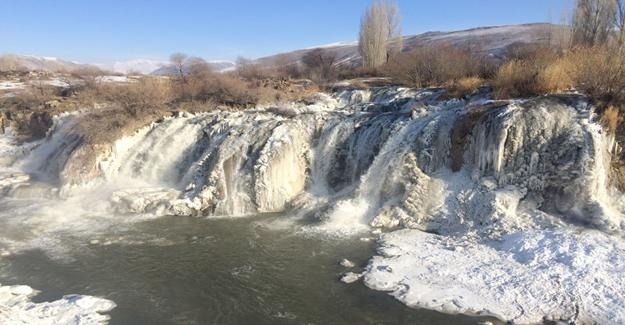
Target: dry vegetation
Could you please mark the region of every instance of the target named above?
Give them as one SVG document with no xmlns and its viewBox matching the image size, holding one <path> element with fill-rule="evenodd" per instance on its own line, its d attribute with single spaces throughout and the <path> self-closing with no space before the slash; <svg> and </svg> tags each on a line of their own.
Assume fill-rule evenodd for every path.
<svg viewBox="0 0 625 325">
<path fill-rule="evenodd" d="M 382 72 L 391 77 L 397 82 L 412 87 L 426 87 L 439 86 L 447 84 L 453 84 L 462 79 L 473 78 L 480 78 L 490 75 L 490 70 L 489 65 L 486 59 L 475 57 L 469 50 L 449 45 L 442 45 L 438 46 L 425 46 L 417 48 L 409 52 L 403 53 L 392 57 L 388 63 L 383 67 Z M 467 81 L 463 82 L 466 86 Z"/>
</svg>

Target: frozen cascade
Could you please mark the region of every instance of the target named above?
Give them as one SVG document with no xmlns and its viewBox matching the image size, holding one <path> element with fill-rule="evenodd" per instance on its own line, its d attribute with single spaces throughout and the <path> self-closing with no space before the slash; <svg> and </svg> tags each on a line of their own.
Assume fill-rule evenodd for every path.
<svg viewBox="0 0 625 325">
<path fill-rule="evenodd" d="M 63 114 L 54 118 L 54 122 L 46 137 L 41 144 L 35 147 L 25 159 L 15 162 L 26 172 L 32 174 L 45 181 L 58 185 L 63 182 L 63 170 L 65 165 L 72 154 L 80 145 L 82 140 L 80 136 L 73 132 L 74 122 L 73 120 L 74 114 Z"/>
<path fill-rule="evenodd" d="M 448 249 L 447 243 L 479 252 L 484 246 L 490 260 L 509 255 L 509 247 L 500 244 L 502 240 L 512 245 L 532 242 L 528 236 L 554 236 L 566 241 L 586 240 L 574 231 L 553 229 L 596 229 L 606 234 L 604 240 L 620 240 L 625 224 L 608 179 L 613 141 L 596 121 L 590 105 L 583 96 L 552 96 L 508 102 L 494 102 L 483 99 L 439 101 L 440 89 L 420 90 L 388 87 L 368 90 L 343 90 L 309 104 L 293 103 L 283 108 L 263 108 L 234 112 L 219 111 L 192 115 L 184 113 L 163 119 L 111 144 L 109 149 L 99 151 L 96 159 L 99 176 L 84 183 L 83 191 L 96 191 L 94 184 L 110 190 L 110 202 L 117 212 L 168 215 L 240 216 L 259 213 L 291 211 L 293 215 L 316 221 L 304 227 L 304 231 L 321 231 L 343 235 L 367 231 L 370 227 L 419 229 L 383 237 L 386 249 L 370 263 L 363 280 L 373 288 L 390 291 L 399 299 L 409 304 L 452 312 L 476 312 L 476 306 L 451 303 L 439 306 L 429 300 L 442 298 L 408 290 L 401 274 L 388 275 L 385 266 L 398 256 L 407 256 L 400 268 L 401 272 L 415 268 L 409 263 L 426 257 L 424 266 L 442 273 L 436 256 L 401 248 Z M 29 175 L 56 186 L 63 186 L 71 174 L 77 151 L 81 149 L 82 141 L 72 130 L 73 115 L 59 116 L 46 138 L 11 167 L 20 174 L 0 174 L 0 193 L 11 195 L 14 184 L 28 182 Z M 545 311 L 536 307 L 519 316 L 517 309 L 495 308 L 488 311 L 505 319 L 534 320 Z M 458 289 L 469 297 L 492 293 L 483 287 L 462 287 L 463 281 L 457 280 Z M 572 284 L 565 293 L 554 293 L 563 304 L 570 304 L 581 289 Z M 554 305 L 555 317 L 571 318 L 570 309 Z M 515 277 L 515 265 L 498 265 Z M 537 301 L 518 299 L 523 310 Z M 418 235 L 433 232 L 438 238 Z M 452 299 L 458 293 L 443 291 Z M 545 266 L 556 257 L 548 255 Z M 493 304 L 486 299 L 475 303 Z"/>
<path fill-rule="evenodd" d="M 600 127 L 592 121 L 591 108 L 582 97 L 546 97 L 489 108 L 457 100 L 436 102 L 438 91 L 400 88 L 382 88 L 370 90 L 347 90 L 336 93 L 335 100 L 324 99 L 324 105 L 338 105 L 334 110 L 308 108 L 294 114 L 281 114 L 266 110 L 204 113 L 193 115 L 183 113 L 164 119 L 115 142 L 109 150 L 99 150 L 96 167 L 103 181 L 118 186 L 115 202 L 127 205 L 136 199 L 143 202 L 130 208 L 121 206 L 119 211 L 138 212 L 137 207 L 165 214 L 245 215 L 261 212 L 278 212 L 289 208 L 315 211 L 314 216 L 328 223 L 343 218 L 348 222 L 387 227 L 402 226 L 430 229 L 442 220 L 448 220 L 453 213 L 473 220 L 478 217 L 471 207 L 487 196 L 505 196 L 513 192 L 527 205 L 601 228 L 620 228 L 620 212 L 612 206 L 608 192 L 609 140 Z M 66 179 L 76 179 L 69 168 L 82 145 L 82 138 L 73 131 L 72 114 L 58 117 L 48 136 L 25 158 L 15 163 L 25 172 L 56 185 L 62 185 Z M 455 191 L 444 178 L 451 165 L 459 165 L 458 173 L 469 176 L 468 187 L 459 191 L 468 199 L 450 205 L 445 195 L 432 195 L 429 202 L 415 193 L 436 189 L 442 194 Z M 478 191 L 485 183 L 490 191 Z M 142 197 L 142 187 L 150 194 Z M 459 129 L 461 137 L 453 138 Z"/>
</svg>

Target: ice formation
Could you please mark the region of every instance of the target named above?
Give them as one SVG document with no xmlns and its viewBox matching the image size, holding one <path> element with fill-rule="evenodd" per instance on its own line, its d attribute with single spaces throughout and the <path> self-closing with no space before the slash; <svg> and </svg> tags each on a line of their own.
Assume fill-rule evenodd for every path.
<svg viewBox="0 0 625 325">
<path fill-rule="evenodd" d="M 112 211 L 130 214 L 233 216 L 288 211 L 293 216 L 308 220 L 304 230 L 356 235 L 373 228 L 410 228 L 381 236 L 381 256 L 373 258 L 363 274 L 350 273 L 343 279 L 349 283 L 363 277 L 365 284 L 375 289 L 386 290 L 409 305 L 457 313 L 486 313 L 517 322 L 536 322 L 544 318 L 601 322 L 625 322 L 625 283 L 608 275 L 624 271 L 622 231 L 625 223 L 608 178 L 613 140 L 598 124 L 585 97 L 577 95 L 550 96 L 507 102 L 496 102 L 483 99 L 440 101 L 438 89 L 420 90 L 390 87 L 370 90 L 346 90 L 319 96 L 312 102 L 234 112 L 188 113 L 166 118 L 104 147 L 87 150 L 72 131 L 73 115 L 60 115 L 46 138 L 41 143 L 11 147 L 7 170 L 0 174 L 0 192 L 4 195 L 24 195 L 24 190 L 42 182 L 52 187 L 49 193 L 66 197 L 85 195 L 85 205 L 104 200 Z M 94 159 L 83 160 L 88 151 L 96 155 Z"/>
<path fill-rule="evenodd" d="M 108 322 L 110 316 L 102 314 L 111 310 L 116 306 L 113 302 L 105 299 L 88 296 L 76 295 L 71 295 L 65 296 L 56 301 L 35 303 L 30 300 L 39 292 L 27 286 L 19 285 L 21 286 L 0 286 L 0 323 L 5 324 L 32 324 L 51 325 L 55 324 L 74 325 L 89 325 L 104 324 Z"/>
<path fill-rule="evenodd" d="M 625 242 L 595 230 L 559 230 L 520 231 L 503 236 L 499 241 L 475 241 L 464 238 L 441 236 L 413 230 L 402 230 L 383 235 L 381 242 L 380 256 L 373 257 L 363 278 L 366 285 L 377 290 L 390 291 L 396 298 L 410 306 L 438 310 L 449 313 L 457 313 L 490 315 L 521 324 L 540 323 L 544 320 L 566 320 L 581 324 L 625 324 L 625 316 L 623 304 L 625 300 L 625 280 L 617 275 L 625 272 Z"/>
</svg>

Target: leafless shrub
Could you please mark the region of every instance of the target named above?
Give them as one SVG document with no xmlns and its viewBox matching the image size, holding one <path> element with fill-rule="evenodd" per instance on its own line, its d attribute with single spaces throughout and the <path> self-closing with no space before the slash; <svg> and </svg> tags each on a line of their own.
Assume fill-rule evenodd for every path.
<svg viewBox="0 0 625 325">
<path fill-rule="evenodd" d="M 336 67 L 335 67 L 337 56 L 336 52 L 319 48 L 308 52 L 303 56 L 302 61 L 305 68 L 305 72 L 308 77 L 313 80 L 321 83 L 333 80 L 336 78 Z"/>
<path fill-rule="evenodd" d="M 625 99 L 625 57 L 619 54 L 618 48 L 611 46 L 596 46 L 594 47 L 586 47 L 574 49 L 567 57 L 569 65 L 574 68 L 572 72 L 576 88 L 588 94 L 597 99 L 605 101 L 621 101 Z"/>
<path fill-rule="evenodd" d="M 241 77 L 248 80 L 261 79 L 269 76 L 270 74 L 269 69 L 260 65 L 260 64 L 248 59 L 241 57 L 239 57 L 236 62 L 237 70 L 237 74 Z"/>
<path fill-rule="evenodd" d="M 163 108 L 171 99 L 171 87 L 168 79 L 155 77 L 144 77 L 134 82 L 126 84 L 104 84 L 99 87 L 98 92 L 99 96 L 98 100 L 111 103 L 123 109 L 131 115 L 136 116 L 139 111 L 148 110 L 152 110 L 157 111 Z"/>
<path fill-rule="evenodd" d="M 453 98 L 458 98 L 473 94 L 486 82 L 481 78 L 476 76 L 471 76 L 469 77 L 464 77 L 450 83 L 446 86 L 447 92 L 447 96 Z"/>
<path fill-rule="evenodd" d="M 555 60 L 550 64 L 548 64 L 544 70 L 540 72 L 537 81 L 546 92 L 555 93 L 565 91 L 575 87 L 575 68 L 567 57 L 563 57 Z"/>
<path fill-rule="evenodd" d="M 551 80 L 557 71 L 548 69 L 552 64 L 557 61 L 560 55 L 557 51 L 552 48 L 541 46 L 523 46 L 508 53 L 510 60 L 500 66 L 492 81 L 495 97 L 500 98 L 528 97 L 540 95 L 548 92 L 552 89 L 561 87 L 554 82 L 559 82 L 563 80 Z"/>
<path fill-rule="evenodd" d="M 85 66 L 76 69 L 71 72 L 71 76 L 76 79 L 80 81 L 80 85 L 75 85 L 88 89 L 93 89 L 97 88 L 102 76 L 106 74 L 102 70 L 96 67 L 90 66 Z"/>
<path fill-rule="evenodd" d="M 492 82 L 495 97 L 499 99 L 521 97 L 529 97 L 538 95 L 541 89 L 537 89 L 537 80 L 538 72 L 535 65 L 528 60 L 522 60 L 514 59 L 504 64 L 499 68 L 495 77 Z"/>
<path fill-rule="evenodd" d="M 481 76 L 483 63 L 480 59 L 473 56 L 468 50 L 448 45 L 442 45 L 438 46 L 423 46 L 406 53 L 402 53 L 391 60 L 385 67 L 385 72 L 396 81 L 405 85 L 417 87 L 440 86 L 446 83 L 450 83 L 466 77 Z"/>
</svg>

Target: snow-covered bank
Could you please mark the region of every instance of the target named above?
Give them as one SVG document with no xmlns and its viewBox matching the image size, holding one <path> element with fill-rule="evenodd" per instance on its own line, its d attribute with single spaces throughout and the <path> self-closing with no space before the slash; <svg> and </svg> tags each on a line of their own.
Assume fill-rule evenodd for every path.
<svg viewBox="0 0 625 325">
<path fill-rule="evenodd" d="M 379 255 L 370 261 L 363 278 L 366 285 L 377 290 L 390 291 L 392 295 L 409 306 L 437 310 L 448 313 L 484 314 L 519 323 L 539 323 L 544 320 L 570 320 L 580 324 L 592 323 L 603 324 L 625 324 L 625 280 L 621 275 L 625 273 L 625 241 L 598 231 L 591 230 L 559 229 L 521 231 L 504 236 L 500 241 L 477 242 L 472 240 L 430 234 L 416 230 L 402 230 L 383 235 L 380 242 Z"/>
<path fill-rule="evenodd" d="M 35 303 L 30 300 L 39 293 L 28 286 L 0 286 L 0 324 L 22 324 L 55 325 L 61 324 L 66 325 L 88 325 L 107 324 L 110 316 L 103 314 L 112 310 L 116 305 L 112 301 L 96 297 L 79 295 L 67 295 L 56 301 Z"/>
</svg>

